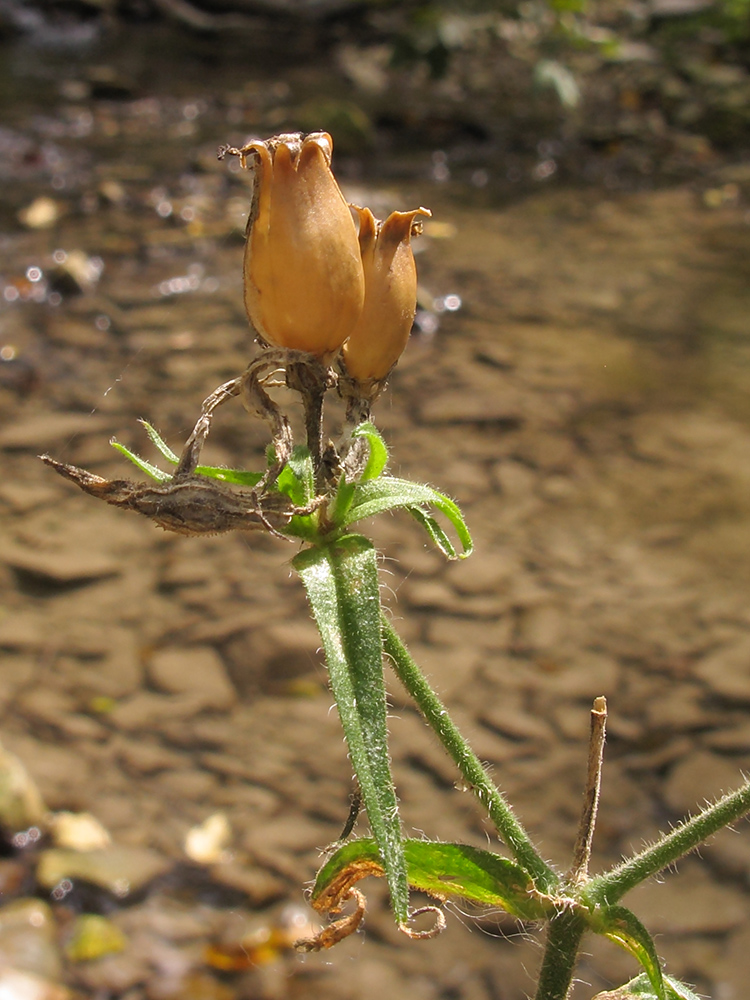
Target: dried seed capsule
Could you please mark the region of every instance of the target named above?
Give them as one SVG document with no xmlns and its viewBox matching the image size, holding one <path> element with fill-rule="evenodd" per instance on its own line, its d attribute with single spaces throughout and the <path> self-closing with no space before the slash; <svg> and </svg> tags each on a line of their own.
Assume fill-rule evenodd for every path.
<svg viewBox="0 0 750 1000">
<path fill-rule="evenodd" d="M 347 373 L 359 383 L 377 383 L 386 378 L 406 346 L 416 310 L 417 282 L 416 269 L 410 240 L 417 230 L 415 219 L 418 214 L 430 215 L 429 211 L 422 208 L 408 212 L 394 212 L 382 223 L 377 222 L 368 208 L 356 208 L 360 218 L 359 240 L 365 279 L 365 303 L 359 319 L 342 351 Z"/>
<path fill-rule="evenodd" d="M 299 134 L 281 135 L 265 141 L 252 142 L 239 151 L 244 165 L 250 153 L 254 156 L 255 188 L 248 226 L 244 265 L 245 304 L 249 320 L 261 340 L 267 344 L 309 352 L 327 361 L 336 353 L 358 320 L 364 302 L 364 278 L 356 231 L 352 216 L 330 168 L 332 143 L 330 135 L 320 132 L 303 137 Z"/>
</svg>

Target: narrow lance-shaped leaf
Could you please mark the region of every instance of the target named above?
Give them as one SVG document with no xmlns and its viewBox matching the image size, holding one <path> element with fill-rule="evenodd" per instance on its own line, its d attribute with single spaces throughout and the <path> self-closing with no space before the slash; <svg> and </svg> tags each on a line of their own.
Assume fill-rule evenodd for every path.
<svg viewBox="0 0 750 1000">
<path fill-rule="evenodd" d="M 301 552 L 293 562 L 304 583 L 323 642 L 333 692 L 345 734 L 353 767 L 360 785 L 370 824 L 388 881 L 394 913 L 399 924 L 406 925 L 408 917 L 408 886 L 398 806 L 390 768 L 387 740 L 386 705 L 383 670 L 379 587 L 375 549 L 366 538 L 349 534 L 327 549 L 313 548 Z"/>
<path fill-rule="evenodd" d="M 142 472 L 158 482 L 167 482 L 172 478 L 171 474 L 164 472 L 146 460 L 142 458 L 114 439 L 112 439 L 109 444 L 116 450 L 130 461 Z"/>
<path fill-rule="evenodd" d="M 341 524 L 345 523 L 347 513 L 350 508 L 354 498 L 356 487 L 354 483 L 347 483 L 342 475 L 339 480 L 334 498 L 330 508 L 329 515 L 333 524 Z"/>
<path fill-rule="evenodd" d="M 352 438 L 366 438 L 369 448 L 369 456 L 368 461 L 360 477 L 361 482 L 378 478 L 382 473 L 388 461 L 388 451 L 384 440 L 375 426 L 370 422 L 364 422 L 356 427 L 352 434 Z"/>
<path fill-rule="evenodd" d="M 262 479 L 262 474 L 245 470 L 241 470 L 199 465 L 195 469 L 195 473 L 224 482 L 249 487 L 255 486 Z M 125 446 L 113 439 L 110 444 L 147 475 L 159 482 L 167 482 L 172 478 L 171 474 L 160 469 L 131 451 Z M 145 429 L 149 438 L 165 459 L 174 465 L 178 464 L 179 458 L 169 447 L 152 425 L 142 419 L 140 422 Z"/>
<path fill-rule="evenodd" d="M 148 437 L 163 457 L 173 464 L 178 464 L 180 458 L 170 448 L 153 426 L 148 421 L 141 419 L 140 422 L 146 431 Z"/>
<path fill-rule="evenodd" d="M 406 509 L 425 530 L 433 543 L 442 553 L 447 559 L 456 559 L 457 555 L 456 551 L 449 537 L 434 518 L 427 513 L 420 507 L 407 507 Z"/>
<path fill-rule="evenodd" d="M 359 484 L 356 489 L 354 499 L 345 516 L 342 526 L 348 525 L 365 518 L 396 508 L 405 508 L 410 509 L 431 506 L 436 508 L 447 517 L 453 526 L 464 550 L 461 556 L 466 557 L 471 553 L 473 546 L 471 536 L 459 508 L 452 500 L 428 486 L 390 477 L 382 476 L 380 478 Z"/>
<path fill-rule="evenodd" d="M 461 898 L 482 905 L 501 908 L 522 919 L 537 920 L 549 915 L 549 899 L 537 893 L 530 877 L 515 863 L 493 853 L 462 844 L 433 842 L 407 839 L 404 844 L 409 886 L 440 899 Z M 311 897 L 311 904 L 322 913 L 336 908 L 346 897 L 349 887 L 362 878 L 385 875 L 376 842 L 370 838 L 351 841 L 345 844 L 332 855 L 318 873 Z"/>
<path fill-rule="evenodd" d="M 631 953 L 642 966 L 650 982 L 654 997 L 658 1000 L 665 1000 L 666 996 L 664 982 L 660 964 L 652 938 L 644 926 L 630 910 L 622 906 L 600 907 L 588 922 L 591 930 L 604 936 Z"/>
<path fill-rule="evenodd" d="M 278 475 L 276 483 L 278 490 L 288 496 L 296 506 L 306 506 L 314 496 L 314 474 L 311 457 L 308 449 L 302 446 L 298 446 L 293 449 L 292 453 L 284 467 Z"/>
</svg>

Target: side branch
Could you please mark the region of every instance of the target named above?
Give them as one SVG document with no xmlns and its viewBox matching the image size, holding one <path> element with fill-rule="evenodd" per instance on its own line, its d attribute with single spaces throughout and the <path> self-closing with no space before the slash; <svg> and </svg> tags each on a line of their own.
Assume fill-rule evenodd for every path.
<svg viewBox="0 0 750 1000">
<path fill-rule="evenodd" d="M 614 904 L 627 892 L 651 876 L 664 869 L 695 848 L 719 830 L 750 813 L 750 780 L 743 787 L 726 795 L 695 816 L 685 820 L 671 831 L 633 857 L 625 861 L 607 873 L 596 877 L 588 884 L 581 895 L 586 904 Z"/>
<path fill-rule="evenodd" d="M 599 696 L 594 701 L 591 714 L 587 777 L 580 823 L 573 855 L 573 863 L 566 879 L 571 883 L 581 883 L 587 880 L 593 838 L 599 803 L 603 755 L 606 732 L 607 708 L 606 698 Z"/>
<path fill-rule="evenodd" d="M 559 885 L 559 877 L 539 855 L 509 804 L 490 778 L 485 768 L 450 718 L 443 704 L 432 690 L 424 676 L 384 614 L 382 620 L 384 651 L 391 659 L 395 672 L 408 692 L 414 699 L 427 722 L 433 729 L 447 752 L 490 816 L 501 838 L 509 847 L 519 865 L 531 876 L 538 891 L 551 894 Z"/>
</svg>

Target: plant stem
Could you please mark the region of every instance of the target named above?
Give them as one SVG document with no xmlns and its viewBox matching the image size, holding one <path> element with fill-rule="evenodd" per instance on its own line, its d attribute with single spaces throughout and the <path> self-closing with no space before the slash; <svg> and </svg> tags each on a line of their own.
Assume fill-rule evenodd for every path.
<svg viewBox="0 0 750 1000">
<path fill-rule="evenodd" d="M 562 910 L 549 922 L 545 948 L 535 1000 L 565 1000 L 569 995 L 574 970 L 582 937 L 586 927 L 584 920 L 572 910 Z"/>
<path fill-rule="evenodd" d="M 606 732 L 607 708 L 606 698 L 599 696 L 594 701 L 591 713 L 587 776 L 581 817 L 570 870 L 566 878 L 572 884 L 585 882 L 588 877 L 588 870 L 599 802 L 603 755 Z"/>
<path fill-rule="evenodd" d="M 696 847 L 723 827 L 728 825 L 750 812 L 750 781 L 740 789 L 726 795 L 693 817 L 686 820 L 638 854 L 622 863 L 610 871 L 591 880 L 582 893 L 582 897 L 587 903 L 600 904 L 614 904 L 627 892 L 646 879 L 662 870 Z"/>
<path fill-rule="evenodd" d="M 559 877 L 539 855 L 506 799 L 493 783 L 486 770 L 450 718 L 445 707 L 433 690 L 384 614 L 382 620 L 384 651 L 391 659 L 395 672 L 450 756 L 481 803 L 487 810 L 502 840 L 506 843 L 521 866 L 531 876 L 539 892 L 550 893 L 559 885 Z"/>
<path fill-rule="evenodd" d="M 293 362 L 288 365 L 286 378 L 288 387 L 300 392 L 304 408 L 306 440 L 315 472 L 316 488 L 321 489 L 324 485 L 321 467 L 323 402 L 327 386 L 326 371 L 319 363 L 309 359 L 304 362 Z"/>
</svg>

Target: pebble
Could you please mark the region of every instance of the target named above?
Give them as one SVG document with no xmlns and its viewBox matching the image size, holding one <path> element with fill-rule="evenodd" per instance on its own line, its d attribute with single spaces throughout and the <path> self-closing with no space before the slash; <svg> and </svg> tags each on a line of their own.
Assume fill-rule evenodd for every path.
<svg viewBox="0 0 750 1000">
<path fill-rule="evenodd" d="M 7 966 L 33 973 L 53 981 L 61 976 L 62 966 L 56 943 L 57 929 L 51 908 L 46 902 L 34 899 L 19 899 L 6 903 L 0 910 L 0 968 Z"/>
<path fill-rule="evenodd" d="M 504 614 L 494 620 L 482 620 L 480 627 L 476 618 L 466 617 L 458 617 L 454 615 L 429 616 L 427 623 L 427 636 L 430 645 L 437 648 L 460 646 L 502 651 L 510 648 L 514 627 L 514 620 L 512 614 Z"/>
<path fill-rule="evenodd" d="M 117 560 L 102 553 L 74 549 L 67 551 L 37 551 L 16 545 L 10 545 L 3 548 L 1 559 L 15 569 L 34 577 L 40 577 L 60 585 L 82 583 L 120 574 L 121 566 Z"/>
<path fill-rule="evenodd" d="M 492 552 L 476 552 L 468 559 L 452 564 L 446 574 L 450 584 L 462 595 L 493 594 L 507 590 L 510 581 L 519 568 L 518 554 L 509 549 L 505 550 L 493 546 Z"/>
<path fill-rule="evenodd" d="M 656 731 L 684 732 L 704 728 L 710 715 L 702 702 L 702 692 L 698 685 L 685 684 L 673 690 L 667 690 L 663 696 L 647 699 L 645 707 L 645 714 L 651 727 Z"/>
<path fill-rule="evenodd" d="M 628 908 L 633 910 L 653 935 L 664 934 L 688 935 L 724 933 L 746 924 L 748 915 L 746 899 L 743 892 L 730 886 L 714 882 L 701 864 L 691 859 L 680 863 L 678 872 L 667 874 L 662 881 L 650 880 L 636 887 L 628 896 Z"/>
<path fill-rule="evenodd" d="M 191 769 L 170 770 L 160 773 L 156 778 L 156 787 L 158 791 L 167 801 L 211 801 L 215 793 L 217 782 L 214 775 L 203 770 Z"/>
<path fill-rule="evenodd" d="M 750 701 L 750 636 L 743 636 L 734 642 L 722 647 L 700 660 L 695 666 L 695 674 L 711 687 L 717 694 L 732 700 L 739 700 L 746 703 Z"/>
<path fill-rule="evenodd" d="M 218 979 L 204 972 L 196 971 L 182 977 L 177 981 L 171 980 L 149 994 L 153 1000 L 236 1000 L 237 995 L 234 986 L 222 982 Z M 275 995 L 272 990 L 270 996 Z"/>
<path fill-rule="evenodd" d="M 127 770 L 138 775 L 145 775 L 152 774 L 182 766 L 184 762 L 183 756 L 178 753 L 150 740 L 132 740 L 119 734 L 111 743 L 111 748 L 115 756 L 124 766 Z"/>
<path fill-rule="evenodd" d="M 26 482 L 6 481 L 0 485 L 0 499 L 10 507 L 14 513 L 23 514 L 42 506 L 47 506 L 55 502 L 60 493 L 50 485 L 46 486 Z"/>
<path fill-rule="evenodd" d="M 0 447 L 9 450 L 21 450 L 32 449 L 39 452 L 79 435 L 92 435 L 105 434 L 112 429 L 112 418 L 88 413 L 48 413 L 22 417 L 0 429 Z"/>
<path fill-rule="evenodd" d="M 44 824 L 47 810 L 39 790 L 19 757 L 0 746 L 0 824 L 8 832 L 15 832 Z"/>
<path fill-rule="evenodd" d="M 733 726 L 726 725 L 722 719 L 720 728 L 705 733 L 703 737 L 703 743 L 711 749 L 721 752 L 750 752 L 750 721 L 745 721 Z"/>
<path fill-rule="evenodd" d="M 553 604 L 537 604 L 522 609 L 519 613 L 515 646 L 518 651 L 537 653 L 547 652 L 557 649 L 562 643 L 565 637 L 567 617 L 562 608 Z"/>
<path fill-rule="evenodd" d="M 557 663 L 545 669 L 542 686 L 545 692 L 558 697 L 593 700 L 597 695 L 615 696 L 619 693 L 622 673 L 619 665 L 613 656 L 602 653 L 585 650 L 575 652 L 565 662 Z"/>
<path fill-rule="evenodd" d="M 88 807 L 93 788 L 91 779 L 92 765 L 86 754 L 62 745 L 60 741 L 49 743 L 23 735 L 9 734 L 6 741 L 24 762 L 37 785 L 47 807 L 54 810 L 84 810 Z"/>
<path fill-rule="evenodd" d="M 739 764 L 728 758 L 706 751 L 696 750 L 684 759 L 678 761 L 669 773 L 664 789 L 665 800 L 674 813 L 680 815 L 692 813 L 706 801 L 713 801 L 726 792 L 732 791 L 742 786 L 743 776 Z"/>
<path fill-rule="evenodd" d="M 73 994 L 65 987 L 32 972 L 21 971 L 11 967 L 0 968 L 0 999 L 5 1000 L 71 1000 Z"/>
<path fill-rule="evenodd" d="M 319 632 L 305 614 L 299 616 L 299 620 L 289 619 L 267 623 L 264 627 L 255 630 L 250 634 L 244 665 L 240 666 L 237 659 L 238 649 L 234 648 L 234 676 L 238 678 L 248 671 L 248 661 L 250 656 L 263 665 L 264 690 L 270 689 L 277 693 L 284 693 L 286 686 L 296 679 L 321 671 L 322 658 L 319 652 L 321 642 Z"/>
<path fill-rule="evenodd" d="M 17 650 L 34 651 L 49 645 L 50 641 L 48 629 L 49 616 L 41 612 L 29 611 L 15 612 L 11 614 L 6 611 L 5 615 L 0 618 L 0 648 Z"/>
<path fill-rule="evenodd" d="M 151 979 L 154 971 L 153 966 L 147 957 L 138 953 L 134 946 L 122 952 L 106 955 L 93 961 L 82 963 L 76 968 L 76 976 L 77 984 L 95 995 L 118 996 L 125 994 L 130 990 Z"/>
<path fill-rule="evenodd" d="M 723 959 L 717 979 L 715 996 L 721 1000 L 745 1000 L 747 994 L 748 972 L 748 954 L 750 954 L 750 928 L 747 924 L 737 930 L 731 937 Z"/>
<path fill-rule="evenodd" d="M 76 631 L 65 642 L 65 647 L 79 658 L 74 674 L 78 688 L 88 690 L 93 697 L 100 696 L 121 699 L 138 691 L 142 685 L 144 672 L 139 641 L 133 630 L 109 624 L 106 631 L 96 627 L 93 635 L 81 633 L 81 626 L 85 623 L 78 622 Z"/>
<path fill-rule="evenodd" d="M 36 878 L 42 886 L 51 890 L 65 879 L 86 881 L 105 889 L 119 898 L 124 898 L 133 893 L 137 892 L 153 879 L 169 869 L 169 861 L 151 849 L 114 845 L 100 850 L 86 852 L 54 848 L 43 851 L 40 855 Z"/>
<path fill-rule="evenodd" d="M 192 860 L 200 864 L 211 864 L 221 861 L 227 854 L 227 849 L 232 837 L 232 829 L 225 813 L 214 813 L 205 819 L 203 823 L 191 828 L 185 837 L 184 848 L 186 855 Z"/>
<path fill-rule="evenodd" d="M 89 813 L 74 813 L 62 811 L 52 815 L 48 823 L 53 839 L 54 845 L 59 848 L 69 848 L 80 851 L 89 851 L 104 848 L 111 845 L 111 838 L 109 833 L 99 821 Z"/>
<path fill-rule="evenodd" d="M 750 888 L 750 831 L 747 820 L 720 832 L 701 847 L 700 853 L 710 866 L 722 875 L 731 879 L 737 884 Z"/>
<path fill-rule="evenodd" d="M 421 580 L 414 578 L 405 582 L 399 590 L 399 600 L 409 608 L 421 610 L 434 610 L 451 612 L 457 610 L 457 601 L 455 593 L 449 585 L 442 581 L 436 580 Z"/>
<path fill-rule="evenodd" d="M 535 751 L 539 749 L 541 744 L 549 744 L 553 737 L 553 732 L 549 723 L 523 711 L 519 705 L 515 705 L 504 699 L 498 699 L 492 703 L 488 702 L 479 708 L 477 717 L 482 723 L 501 735 L 515 741 L 524 741 L 533 740 Z"/>
<path fill-rule="evenodd" d="M 251 867 L 230 861 L 213 865 L 210 870 L 211 876 L 215 881 L 232 889 L 238 890 L 246 896 L 250 905 L 254 908 L 262 908 L 279 899 L 287 892 L 287 885 L 263 867 Z"/>
<path fill-rule="evenodd" d="M 21 223 L 31 229 L 45 229 L 53 227 L 59 219 L 63 211 L 61 205 L 53 199 L 46 196 L 39 196 L 26 206 L 17 212 L 17 217 Z"/>
<path fill-rule="evenodd" d="M 98 914 L 81 914 L 75 919 L 65 944 L 65 954 L 71 962 L 93 961 L 107 955 L 124 951 L 127 946 L 127 939 L 121 930 L 110 920 Z"/>
<path fill-rule="evenodd" d="M 17 709 L 20 714 L 34 723 L 50 727 L 58 732 L 75 739 L 102 740 L 107 734 L 107 730 L 101 723 L 76 711 L 77 706 L 73 698 L 61 692 L 45 687 L 37 687 L 26 692 L 17 700 Z"/>
<path fill-rule="evenodd" d="M 251 853 L 261 857 L 260 852 L 301 854 L 311 849 L 323 849 L 331 842 L 335 833 L 329 824 L 320 822 L 308 816 L 282 816 L 259 824 L 243 832 L 243 844 Z"/>
<path fill-rule="evenodd" d="M 231 707 L 237 701 L 237 694 L 227 675 L 223 662 L 214 649 L 208 646 L 193 646 L 181 649 L 169 648 L 156 652 L 148 663 L 147 670 L 151 681 L 156 688 L 170 694 L 189 696 L 206 708 L 223 709 Z"/>
<path fill-rule="evenodd" d="M 514 427 L 522 423 L 524 416 L 524 397 L 514 385 L 496 386 L 492 392 L 488 393 L 447 390 L 432 396 L 419 404 L 419 418 L 422 423 L 430 425 L 453 424 L 496 424 Z"/>
<path fill-rule="evenodd" d="M 468 644 L 438 647 L 417 642 L 409 644 L 409 652 L 441 698 L 450 702 L 469 686 L 482 660 L 482 653 Z M 409 702 L 409 696 L 399 690 L 397 694 L 398 699 L 404 699 Z"/>
<path fill-rule="evenodd" d="M 146 691 L 140 691 L 121 702 L 109 713 L 108 717 L 112 724 L 119 729 L 127 731 L 150 730 L 159 725 L 173 720 L 190 718 L 206 707 L 206 700 L 200 695 L 189 694 L 177 695 L 162 695 Z"/>
</svg>

